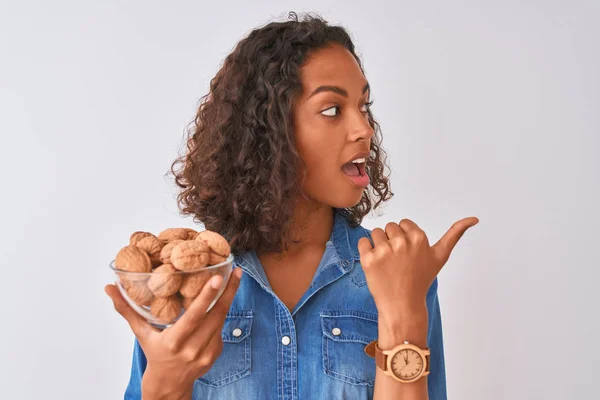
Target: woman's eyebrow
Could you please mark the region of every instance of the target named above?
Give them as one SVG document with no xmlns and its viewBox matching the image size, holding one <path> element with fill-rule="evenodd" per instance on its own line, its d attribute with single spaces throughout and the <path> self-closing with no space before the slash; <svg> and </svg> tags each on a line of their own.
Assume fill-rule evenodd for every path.
<svg viewBox="0 0 600 400">
<path fill-rule="evenodd" d="M 309 99 L 315 95 L 319 93 L 325 92 L 330 91 L 328 92 L 333 92 L 347 98 L 348 96 L 348 91 L 343 88 L 336 86 L 332 86 L 326 85 L 324 86 L 320 86 L 312 92 L 308 98 Z M 367 83 L 364 87 L 362 93 L 363 94 L 368 90 L 370 89 L 369 83 Z"/>
</svg>

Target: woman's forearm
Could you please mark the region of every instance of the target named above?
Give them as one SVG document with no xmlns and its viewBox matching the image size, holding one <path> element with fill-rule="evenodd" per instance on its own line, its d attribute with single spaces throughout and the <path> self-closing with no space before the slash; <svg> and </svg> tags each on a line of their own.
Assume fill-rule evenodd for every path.
<svg viewBox="0 0 600 400">
<path fill-rule="evenodd" d="M 142 383 L 141 387 L 142 393 L 142 400 L 192 400 L 193 390 L 193 385 L 184 385 L 180 384 L 174 385 L 170 385 L 169 382 L 163 382 L 159 376 L 155 375 L 150 371 L 147 368 L 142 378 Z"/>
<path fill-rule="evenodd" d="M 420 309 L 400 312 L 396 318 L 392 321 L 380 317 L 379 324 L 379 330 L 378 345 L 383 350 L 389 350 L 407 340 L 411 343 L 421 348 L 427 347 L 428 315 L 426 307 Z M 416 382 L 408 383 L 402 383 L 397 381 L 393 378 L 384 374 L 380 368 L 376 368 L 376 375 L 374 393 L 374 400 L 428 400 L 427 381 L 427 376 L 423 377 Z"/>
</svg>

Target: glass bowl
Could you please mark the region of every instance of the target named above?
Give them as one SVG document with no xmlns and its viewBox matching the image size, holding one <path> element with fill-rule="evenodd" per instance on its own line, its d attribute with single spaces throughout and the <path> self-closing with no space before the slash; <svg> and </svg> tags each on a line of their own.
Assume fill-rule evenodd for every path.
<svg viewBox="0 0 600 400">
<path fill-rule="evenodd" d="M 161 330 L 173 325 L 183 314 L 185 310 L 213 275 L 219 275 L 223 277 L 222 283 L 215 297 L 208 307 L 207 312 L 211 309 L 222 294 L 229 280 L 232 270 L 234 257 L 230 253 L 226 260 L 221 263 L 187 271 L 178 271 L 165 273 L 151 272 L 131 272 L 117 269 L 114 264 L 115 260 L 111 261 L 109 265 L 111 269 L 115 274 L 115 283 L 124 298 L 132 308 L 152 325 Z"/>
</svg>

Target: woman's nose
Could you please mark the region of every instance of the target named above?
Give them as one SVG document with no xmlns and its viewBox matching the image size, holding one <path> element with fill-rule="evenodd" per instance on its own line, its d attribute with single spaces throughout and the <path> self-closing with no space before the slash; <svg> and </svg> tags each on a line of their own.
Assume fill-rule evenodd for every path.
<svg viewBox="0 0 600 400">
<path fill-rule="evenodd" d="M 374 130 L 370 125 L 368 121 L 368 115 L 359 112 L 357 116 L 353 116 L 352 120 L 350 123 L 349 136 L 349 140 L 353 142 L 359 140 L 370 140 L 374 134 Z"/>
</svg>

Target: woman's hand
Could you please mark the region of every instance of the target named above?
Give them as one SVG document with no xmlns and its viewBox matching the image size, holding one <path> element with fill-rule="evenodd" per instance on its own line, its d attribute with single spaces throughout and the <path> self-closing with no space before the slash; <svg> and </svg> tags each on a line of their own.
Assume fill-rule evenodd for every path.
<svg viewBox="0 0 600 400">
<path fill-rule="evenodd" d="M 241 268 L 236 268 L 232 274 L 227 286 L 222 295 L 207 314 L 206 310 L 215 297 L 223 279 L 221 276 L 215 276 L 205 285 L 201 292 L 179 319 L 171 326 L 161 331 L 152 326 L 131 308 L 123 298 L 115 285 L 106 285 L 105 291 L 113 301 L 115 309 L 126 319 L 139 342 L 148 361 L 146 370 L 144 374 L 142 387 L 153 393 L 170 393 L 170 398 L 180 398 L 190 391 L 195 380 L 207 372 L 221 354 L 223 346 L 221 333 L 225 319 L 239 286 L 242 273 Z"/>
<path fill-rule="evenodd" d="M 466 230 L 480 222 L 475 216 L 457 221 L 435 245 L 430 246 L 426 234 L 412 220 L 404 219 L 398 224 L 391 222 L 386 225 L 385 231 L 376 227 L 371 234 L 374 246 L 372 246 L 368 238 L 361 238 L 358 242 L 361 263 L 366 277 L 368 288 L 373 296 L 381 319 L 392 320 L 402 314 L 410 315 L 414 310 L 423 310 L 425 306 L 426 296 L 430 286 L 437 275 L 449 258 L 451 252 Z"/>
</svg>

